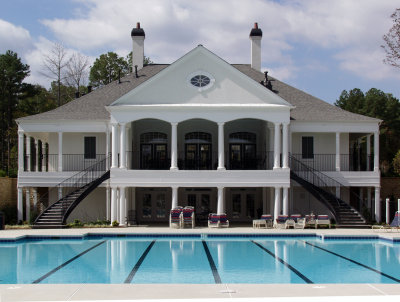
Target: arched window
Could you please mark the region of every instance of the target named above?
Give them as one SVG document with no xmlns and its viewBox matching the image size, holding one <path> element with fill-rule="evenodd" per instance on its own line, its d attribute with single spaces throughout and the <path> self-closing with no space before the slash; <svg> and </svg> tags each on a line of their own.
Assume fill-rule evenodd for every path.
<svg viewBox="0 0 400 302">
<path fill-rule="evenodd" d="M 230 169 L 247 170 L 257 169 L 256 150 L 256 134 L 248 132 L 237 132 L 229 134 L 229 148 L 230 156 L 229 161 Z"/>
<path fill-rule="evenodd" d="M 204 132 L 193 132 L 185 134 L 185 169 L 198 170 L 208 170 L 212 169 L 212 138 L 211 134 Z"/>
<path fill-rule="evenodd" d="M 141 169 L 167 169 L 170 165 L 167 156 L 167 145 L 168 139 L 167 134 L 159 132 L 148 132 L 140 135 L 140 165 Z"/>
</svg>

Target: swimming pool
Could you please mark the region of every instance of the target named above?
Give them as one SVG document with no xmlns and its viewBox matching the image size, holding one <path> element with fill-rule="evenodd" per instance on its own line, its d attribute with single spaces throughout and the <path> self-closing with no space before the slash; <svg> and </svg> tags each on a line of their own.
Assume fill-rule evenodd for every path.
<svg viewBox="0 0 400 302">
<path fill-rule="evenodd" d="M 0 284 L 106 283 L 111 284 L 130 283 L 135 284 L 158 283 L 189 283 L 194 284 L 233 283 L 267 284 L 276 283 L 400 283 L 400 244 L 376 239 L 351 240 L 347 239 L 331 240 L 323 240 L 316 236 L 206 236 L 202 235 L 141 237 L 97 235 L 80 238 L 67 238 L 58 237 L 50 239 L 34 238 L 0 243 Z"/>
</svg>

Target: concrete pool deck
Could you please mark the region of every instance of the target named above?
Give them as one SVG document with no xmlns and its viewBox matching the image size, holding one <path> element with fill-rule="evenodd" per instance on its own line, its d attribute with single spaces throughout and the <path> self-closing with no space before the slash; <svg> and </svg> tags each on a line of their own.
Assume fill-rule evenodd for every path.
<svg viewBox="0 0 400 302">
<path fill-rule="evenodd" d="M 287 298 L 294 301 L 295 297 L 352 297 L 352 301 L 365 300 L 366 297 L 376 297 L 385 296 L 385 300 L 399 299 L 396 295 L 400 295 L 400 285 L 394 284 L 207 284 L 145 284 L 141 285 L 133 284 L 34 284 L 2 284 L 0 288 L 0 301 L 77 301 L 100 300 L 136 300 L 159 299 L 205 299 L 253 298 Z M 26 236 L 73 236 L 98 233 L 117 234 L 210 234 L 309 234 L 341 236 L 378 236 L 388 239 L 400 239 L 400 231 L 387 232 L 383 230 L 359 229 L 311 229 L 301 230 L 253 229 L 249 227 L 235 227 L 220 229 L 210 229 L 203 227 L 192 229 L 172 229 L 165 227 L 156 227 L 141 226 L 137 227 L 117 228 L 54 229 L 44 230 L 23 229 L 19 230 L 0 230 L 0 239 L 17 239 Z"/>
</svg>

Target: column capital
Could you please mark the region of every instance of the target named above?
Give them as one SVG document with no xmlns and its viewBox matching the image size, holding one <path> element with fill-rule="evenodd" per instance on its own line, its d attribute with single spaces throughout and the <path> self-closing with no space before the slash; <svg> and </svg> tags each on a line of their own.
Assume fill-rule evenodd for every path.
<svg viewBox="0 0 400 302">
<path fill-rule="evenodd" d="M 281 123 L 283 124 L 281 125 L 285 126 L 289 126 L 290 122 L 285 122 L 287 121 Z"/>
<path fill-rule="evenodd" d="M 120 122 L 118 123 L 120 127 L 122 127 L 126 126 L 127 123 L 125 122 Z"/>
<path fill-rule="evenodd" d="M 217 122 L 218 126 L 224 126 L 225 122 Z"/>
<path fill-rule="evenodd" d="M 170 122 L 171 126 L 176 126 L 180 123 L 177 122 Z"/>
<path fill-rule="evenodd" d="M 25 131 L 24 133 L 24 130 L 18 130 L 18 135 L 24 135 Z"/>
</svg>

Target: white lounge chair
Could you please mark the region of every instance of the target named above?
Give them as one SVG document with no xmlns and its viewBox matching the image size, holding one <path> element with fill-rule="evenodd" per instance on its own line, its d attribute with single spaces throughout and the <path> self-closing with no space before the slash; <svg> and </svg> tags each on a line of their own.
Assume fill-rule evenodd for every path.
<svg viewBox="0 0 400 302">
<path fill-rule="evenodd" d="M 192 226 L 190 227 L 193 228 L 195 227 L 195 218 L 194 207 L 185 207 L 182 211 L 182 225 L 183 229 L 186 225 Z"/>
<path fill-rule="evenodd" d="M 169 222 L 169 226 L 172 227 L 181 228 L 182 222 L 182 208 L 174 208 L 176 209 L 171 209 L 170 213 Z"/>
<path fill-rule="evenodd" d="M 330 220 L 328 215 L 318 215 L 316 221 L 315 228 L 319 228 L 317 227 L 321 225 L 327 225 L 330 229 L 331 227 L 331 225 Z"/>
</svg>

